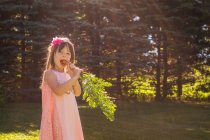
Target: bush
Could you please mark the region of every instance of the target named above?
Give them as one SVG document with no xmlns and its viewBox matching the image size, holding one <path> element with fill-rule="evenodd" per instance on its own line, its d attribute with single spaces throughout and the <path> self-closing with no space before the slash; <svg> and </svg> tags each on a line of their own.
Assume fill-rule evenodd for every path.
<svg viewBox="0 0 210 140">
<path fill-rule="evenodd" d="M 129 90 L 126 91 L 127 96 L 131 97 L 135 97 L 139 102 L 149 102 L 154 100 L 155 96 L 155 87 L 151 78 L 150 80 L 150 77 L 147 77 L 142 75 L 137 75 L 139 76 L 131 77 L 125 76 L 122 81 L 127 84 L 125 85 L 124 83 L 124 88 Z"/>
</svg>

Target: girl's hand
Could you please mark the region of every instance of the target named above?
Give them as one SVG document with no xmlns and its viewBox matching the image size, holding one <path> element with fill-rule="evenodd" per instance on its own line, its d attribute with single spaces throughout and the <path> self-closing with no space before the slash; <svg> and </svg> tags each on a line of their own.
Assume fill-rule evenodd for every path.
<svg viewBox="0 0 210 140">
<path fill-rule="evenodd" d="M 71 63 L 67 65 L 67 72 L 71 77 L 75 77 L 79 78 L 81 73 L 83 70 L 78 67 L 77 67 L 73 64 Z"/>
</svg>

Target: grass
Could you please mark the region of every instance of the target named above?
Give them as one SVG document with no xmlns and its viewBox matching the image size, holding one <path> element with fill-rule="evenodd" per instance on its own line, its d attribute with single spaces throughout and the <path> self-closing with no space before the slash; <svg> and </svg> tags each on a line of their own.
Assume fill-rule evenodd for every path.
<svg viewBox="0 0 210 140">
<path fill-rule="evenodd" d="M 115 122 L 110 122 L 101 114 L 100 110 L 95 109 L 91 109 L 85 106 L 81 106 L 79 108 L 84 134 L 86 140 L 210 140 L 210 104 L 195 104 L 161 103 L 122 103 L 117 107 L 116 118 Z M 10 104 L 5 106 L 7 107 L 0 108 L 0 140 L 37 140 L 38 138 L 41 111 L 41 107 L 39 103 L 33 104 L 23 104 Z"/>
</svg>

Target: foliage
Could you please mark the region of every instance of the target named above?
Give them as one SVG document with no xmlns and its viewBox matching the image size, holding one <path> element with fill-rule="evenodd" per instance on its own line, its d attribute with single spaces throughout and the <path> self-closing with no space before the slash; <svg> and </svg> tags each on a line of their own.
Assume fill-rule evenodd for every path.
<svg viewBox="0 0 210 140">
<path fill-rule="evenodd" d="M 196 69 L 192 69 L 192 72 L 190 73 L 185 77 L 188 78 L 183 80 L 186 82 L 184 82 L 182 86 L 183 86 L 183 93 L 181 97 L 181 99 L 187 100 L 202 101 L 210 101 L 210 77 L 208 73 L 210 72 L 208 69 L 209 69 L 209 67 L 208 65 L 205 69 L 208 71 L 207 74 L 202 73 L 200 70 Z M 176 85 L 172 85 L 171 89 L 171 93 L 169 97 L 172 98 L 177 98 L 177 87 Z"/>
<path fill-rule="evenodd" d="M 200 100 L 209 100 L 210 98 L 210 75 L 204 75 L 198 70 L 194 69 L 193 74 L 194 75 L 192 75 L 195 80 L 195 82 L 193 83 L 188 83 L 183 85 L 183 98 L 189 99 Z"/>
<path fill-rule="evenodd" d="M 53 36 L 62 35 L 69 37 L 75 45 L 76 56 L 79 65 L 88 69 L 98 77 L 109 79 L 116 79 L 112 82 L 114 89 L 113 93 L 117 94 L 116 97 L 122 97 L 124 75 L 129 79 L 133 78 L 131 74 L 141 72 L 145 77 L 151 77 L 143 83 L 134 82 L 134 86 L 129 86 L 129 95 L 133 94 L 141 100 L 145 98 L 145 95 L 152 95 L 141 89 L 148 87 L 148 83 L 152 83 L 152 87 L 155 87 L 157 97 L 158 90 L 161 98 L 167 98 L 171 93 L 172 87 L 177 87 L 178 96 L 182 96 L 185 90 L 183 85 L 191 85 L 195 82 L 190 80 L 190 71 L 202 62 L 202 66 L 209 64 L 209 35 L 210 1 L 204 0 L 172 0 L 168 1 L 164 0 L 150 0 L 146 1 L 134 0 L 119 0 L 115 1 L 109 0 L 102 0 L 98 1 L 94 0 L 88 1 L 77 0 L 68 1 L 64 0 L 60 2 L 53 0 L 2 0 L 0 3 L 0 66 L 1 69 L 0 74 L 1 83 L 4 87 L 9 88 L 18 93 L 26 93 L 26 91 L 34 91 L 39 92 L 38 88 L 42 71 L 44 66 L 44 60 L 47 47 Z M 143 81 L 143 79 L 134 78 L 136 81 Z M 196 90 L 201 90 L 205 87 L 201 87 Z M 201 75 L 207 75 L 203 71 Z"/>
<path fill-rule="evenodd" d="M 142 75 L 139 75 L 131 77 L 127 76 L 123 77 L 122 81 L 125 83 L 127 83 L 126 88 L 128 89 L 127 93 L 128 91 L 128 96 L 134 96 L 132 95 L 136 96 L 137 100 L 141 102 L 141 101 L 148 102 L 154 100 L 155 94 L 155 88 L 152 80 L 148 77 L 146 77 Z"/>
<path fill-rule="evenodd" d="M 103 80 L 103 79 L 97 77 L 93 74 L 89 73 L 84 73 L 81 78 L 82 82 L 83 92 L 84 90 L 83 99 L 84 100 L 88 103 L 90 107 L 94 108 L 99 107 L 102 111 L 103 113 L 110 121 L 114 121 L 114 114 L 116 110 L 116 106 L 109 96 L 108 96 L 106 91 L 105 90 L 106 87 L 110 87 L 112 84 Z"/>
<path fill-rule="evenodd" d="M 209 56 L 208 54 L 209 50 L 209 42 L 207 41 L 209 37 L 209 25 L 208 18 L 210 17 L 209 6 L 210 3 L 206 1 L 173 0 L 169 1 L 163 0 L 155 0 L 149 2 L 148 7 L 153 7 L 153 10 L 148 14 L 146 22 L 151 26 L 151 35 L 150 40 L 152 41 L 151 45 L 157 49 L 156 55 L 154 56 L 151 55 L 148 63 L 152 66 L 152 75 L 156 81 L 156 97 L 159 97 L 159 99 L 164 99 L 168 97 L 171 93 L 172 87 L 177 87 L 175 96 L 181 97 L 184 93 L 183 84 L 192 84 L 195 82 L 190 79 L 190 74 L 195 67 L 202 62 L 202 66 L 208 65 L 209 61 L 208 62 Z M 151 75 L 151 73 L 147 72 L 146 71 L 146 75 Z M 205 72 L 202 72 L 202 76 L 206 74 Z"/>
</svg>

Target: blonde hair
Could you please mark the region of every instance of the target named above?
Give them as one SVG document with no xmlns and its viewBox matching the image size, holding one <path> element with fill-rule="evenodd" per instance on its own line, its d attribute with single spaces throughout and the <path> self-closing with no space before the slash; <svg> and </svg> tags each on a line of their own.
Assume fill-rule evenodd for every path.
<svg viewBox="0 0 210 140">
<path fill-rule="evenodd" d="M 72 42 L 66 37 L 60 37 L 59 39 L 63 40 L 63 42 L 57 45 L 52 45 L 52 43 L 49 45 L 48 50 L 46 62 L 45 67 L 45 69 L 42 75 L 42 80 L 40 89 L 41 87 L 42 89 L 44 74 L 45 71 L 51 69 L 55 67 L 54 56 L 57 51 L 59 51 L 59 52 L 66 46 L 68 46 L 69 49 L 71 54 L 70 62 L 73 63 L 74 63 L 75 59 L 75 55 L 74 46 Z"/>
</svg>

